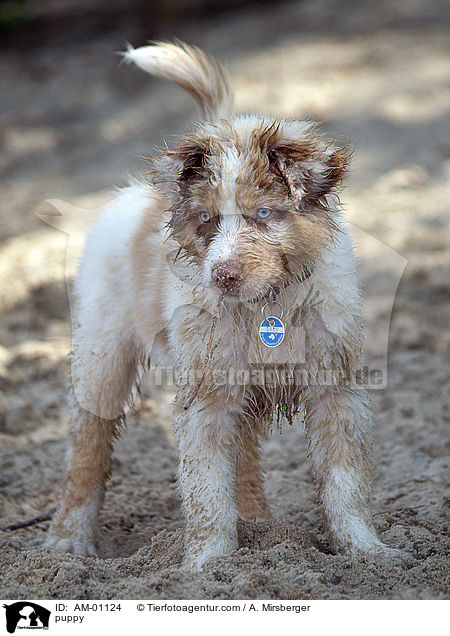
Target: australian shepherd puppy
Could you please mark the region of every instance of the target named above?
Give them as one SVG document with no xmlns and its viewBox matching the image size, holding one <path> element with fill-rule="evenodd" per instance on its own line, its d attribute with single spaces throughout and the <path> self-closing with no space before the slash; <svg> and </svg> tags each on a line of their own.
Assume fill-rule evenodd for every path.
<svg viewBox="0 0 450 636">
<path fill-rule="evenodd" d="M 137 182 L 121 190 L 90 231 L 76 283 L 71 413 L 72 443 L 62 497 L 45 545 L 79 555 L 95 555 L 97 519 L 110 469 L 113 443 L 120 430 L 127 401 L 144 363 L 177 369 L 177 393 L 173 410 L 173 426 L 179 453 L 178 476 L 186 519 L 185 564 L 198 569 L 211 557 L 229 554 L 238 548 L 237 523 L 239 517 L 255 521 L 269 518 L 260 463 L 260 441 L 275 422 L 290 421 L 299 412 L 304 418 L 309 455 L 334 550 L 380 554 L 388 550 L 377 537 L 369 512 L 370 472 L 373 421 L 368 393 L 353 382 L 361 363 L 362 334 L 361 309 L 352 244 L 336 212 L 335 195 L 348 163 L 348 151 L 319 136 L 310 121 L 280 120 L 257 114 L 234 115 L 229 80 L 222 67 L 196 47 L 163 43 L 127 51 L 126 58 L 153 75 L 177 82 L 196 99 L 202 118 L 175 148 L 164 149 L 156 160 L 149 182 Z"/>
</svg>

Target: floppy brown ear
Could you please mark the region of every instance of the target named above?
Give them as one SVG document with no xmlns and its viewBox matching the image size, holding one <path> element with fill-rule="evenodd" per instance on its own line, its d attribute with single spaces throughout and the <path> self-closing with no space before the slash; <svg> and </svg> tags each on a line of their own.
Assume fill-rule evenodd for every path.
<svg viewBox="0 0 450 636">
<path fill-rule="evenodd" d="M 205 143 L 197 142 L 185 144 L 175 151 L 175 156 L 182 162 L 179 179 L 181 183 L 191 182 L 203 179 L 209 177 L 209 172 L 206 166 L 206 159 L 209 152 L 209 148 Z"/>
<path fill-rule="evenodd" d="M 206 165 L 206 161 L 210 151 L 206 143 L 200 141 L 195 140 L 188 142 L 174 149 L 166 150 L 161 158 L 157 163 L 153 175 L 153 183 L 158 186 L 162 190 L 164 194 L 171 196 L 185 192 L 189 184 L 209 177 L 209 171 Z"/>
<path fill-rule="evenodd" d="M 268 149 L 269 159 L 271 166 L 288 190 L 289 196 L 294 200 L 296 208 L 303 211 L 316 207 L 327 207 L 325 197 L 332 192 L 340 185 L 345 174 L 349 159 L 349 153 L 347 149 L 338 149 L 331 147 L 327 147 L 323 144 L 318 145 L 311 141 L 286 143 Z"/>
</svg>

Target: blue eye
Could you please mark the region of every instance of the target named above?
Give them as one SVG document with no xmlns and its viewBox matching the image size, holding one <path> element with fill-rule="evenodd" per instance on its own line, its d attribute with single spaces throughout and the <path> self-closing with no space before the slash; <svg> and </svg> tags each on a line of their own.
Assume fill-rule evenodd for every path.
<svg viewBox="0 0 450 636">
<path fill-rule="evenodd" d="M 259 208 L 257 212 L 257 217 L 260 219 L 266 219 L 272 214 L 272 210 L 269 208 Z"/>
<path fill-rule="evenodd" d="M 209 213 L 205 211 L 203 211 L 202 213 L 201 211 L 200 217 L 202 221 L 202 222 L 207 223 L 211 220 L 211 217 Z"/>
</svg>

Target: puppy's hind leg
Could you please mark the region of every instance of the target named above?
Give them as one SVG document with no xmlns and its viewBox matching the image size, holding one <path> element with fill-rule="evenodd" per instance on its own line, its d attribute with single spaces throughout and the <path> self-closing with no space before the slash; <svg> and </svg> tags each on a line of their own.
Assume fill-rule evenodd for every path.
<svg viewBox="0 0 450 636">
<path fill-rule="evenodd" d="M 103 334 L 98 332 L 75 348 L 72 369 L 73 389 L 71 411 L 72 432 L 67 472 L 59 506 L 49 531 L 45 545 L 61 552 L 72 552 L 79 555 L 96 555 L 97 512 L 103 501 L 106 481 L 109 475 L 114 438 L 118 436 L 123 418 L 121 414 L 135 378 L 138 356 L 136 347 L 117 336 L 117 340 L 106 340 Z"/>
<path fill-rule="evenodd" d="M 271 519 L 270 511 L 264 495 L 264 477 L 261 465 L 261 451 L 260 447 L 259 436 L 255 431 L 251 430 L 246 433 L 241 442 L 241 451 L 238 458 L 237 477 L 237 492 L 239 513 L 242 519 L 250 521 L 261 521 Z"/>
<path fill-rule="evenodd" d="M 71 435 L 71 447 L 67 474 L 65 478 L 61 500 L 47 537 L 45 545 L 61 552 L 71 552 L 79 555 L 96 556 L 96 531 L 98 511 L 102 503 L 106 483 L 110 470 L 113 441 L 119 430 L 119 420 L 108 421 L 97 417 L 74 405 L 72 412 L 74 423 Z"/>
</svg>

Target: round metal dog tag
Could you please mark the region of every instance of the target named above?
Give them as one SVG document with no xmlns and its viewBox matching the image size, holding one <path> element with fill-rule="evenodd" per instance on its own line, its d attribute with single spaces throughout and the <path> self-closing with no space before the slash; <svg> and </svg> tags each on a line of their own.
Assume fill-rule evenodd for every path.
<svg viewBox="0 0 450 636">
<path fill-rule="evenodd" d="M 264 345 L 268 347 L 278 347 L 282 342 L 285 335 L 285 326 L 279 317 L 269 316 L 264 319 L 261 324 L 259 330 L 259 336 Z"/>
</svg>

